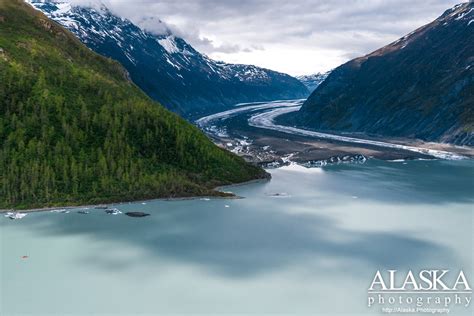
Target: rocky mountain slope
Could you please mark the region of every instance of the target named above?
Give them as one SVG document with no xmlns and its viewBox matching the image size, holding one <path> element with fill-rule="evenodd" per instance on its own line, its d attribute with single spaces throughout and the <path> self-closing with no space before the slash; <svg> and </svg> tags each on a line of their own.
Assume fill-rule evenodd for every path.
<svg viewBox="0 0 474 316">
<path fill-rule="evenodd" d="M 128 71 L 133 81 L 150 96 L 172 110 L 188 118 L 194 118 L 210 113 L 219 111 L 236 103 L 282 99 L 290 99 L 308 97 L 308 89 L 296 79 L 288 75 L 250 65 L 229 64 L 215 61 L 197 51 L 183 39 L 176 36 L 162 24 L 163 34 L 156 35 L 141 29 L 128 20 L 115 16 L 104 5 L 88 7 L 73 6 L 66 2 L 38 0 L 27 1 L 51 18 L 70 30 L 86 45 L 100 54 L 119 61 Z M 163 24 L 157 19 L 148 23 Z"/>
<path fill-rule="evenodd" d="M 321 73 L 316 73 L 316 74 L 300 76 L 296 77 L 299 81 L 303 83 L 311 93 L 328 77 L 331 71 L 327 71 L 329 72 Z"/>
<path fill-rule="evenodd" d="M 0 209 L 10 207 L 20 208 L 72 204 L 94 203 L 163 197 L 218 194 L 212 189 L 218 185 L 240 182 L 265 176 L 264 170 L 245 163 L 242 159 L 214 145 L 195 127 L 150 99 L 128 79 L 126 70 L 118 63 L 94 53 L 79 41 L 74 35 L 21 0 L 0 0 L 0 140 Z"/>
<path fill-rule="evenodd" d="M 430 141 L 447 142 L 457 144 L 474 145 L 474 2 L 459 4 L 448 10 L 437 19 L 394 42 L 365 56 L 350 61 L 334 70 L 309 98 L 292 121 L 298 125 L 319 130 L 358 132 L 388 136 L 412 137 Z"/>
</svg>

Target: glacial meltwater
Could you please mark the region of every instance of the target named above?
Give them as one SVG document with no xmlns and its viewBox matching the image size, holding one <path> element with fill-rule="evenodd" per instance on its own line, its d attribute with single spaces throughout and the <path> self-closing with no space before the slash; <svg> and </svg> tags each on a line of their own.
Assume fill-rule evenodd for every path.
<svg viewBox="0 0 474 316">
<path fill-rule="evenodd" d="M 20 220 L 10 220 L 2 215 L 0 219 L 0 315 L 243 315 L 277 314 L 282 315 L 356 315 L 381 314 L 384 308 L 396 306 L 376 301 L 370 307 L 368 290 L 377 271 L 397 270 L 396 279 L 404 279 L 408 270 L 413 271 L 417 279 L 419 270 L 448 270 L 457 276 L 461 269 L 473 286 L 474 161 L 426 161 L 386 162 L 370 160 L 363 164 L 343 164 L 310 169 L 294 166 L 271 170 L 272 181 L 223 188 L 244 198 L 240 199 L 202 199 L 171 201 L 161 200 L 113 205 L 123 212 L 133 211 L 151 213 L 149 217 L 135 218 L 122 214 L 110 215 L 99 209 L 89 209 L 90 214 L 44 212 L 32 213 Z M 454 301 L 454 293 L 450 306 L 450 315 L 473 315 L 472 303 L 467 307 Z M 440 295 L 431 293 L 402 294 L 425 298 Z M 444 303 L 429 307 L 444 309 Z M 403 306 L 416 308 L 416 302 Z"/>
</svg>

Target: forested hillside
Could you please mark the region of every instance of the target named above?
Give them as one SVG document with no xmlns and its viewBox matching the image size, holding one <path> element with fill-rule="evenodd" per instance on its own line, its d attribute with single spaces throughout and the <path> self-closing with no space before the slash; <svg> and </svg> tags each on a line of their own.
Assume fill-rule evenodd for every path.
<svg viewBox="0 0 474 316">
<path fill-rule="evenodd" d="M 215 146 L 197 129 L 151 100 L 129 81 L 126 71 L 116 62 L 97 55 L 81 44 L 73 35 L 20 0 L 0 0 L 0 140 L 0 208 L 44 206 L 63 204 L 75 204 L 161 197 L 218 194 L 211 189 L 217 185 L 244 181 L 265 176 L 264 170 L 247 164 L 240 158 Z"/>
</svg>

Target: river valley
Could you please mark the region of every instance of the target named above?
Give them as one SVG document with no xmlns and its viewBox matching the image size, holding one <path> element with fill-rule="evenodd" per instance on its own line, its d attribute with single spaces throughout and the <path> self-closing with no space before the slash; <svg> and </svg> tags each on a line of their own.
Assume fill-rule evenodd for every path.
<svg viewBox="0 0 474 316">
<path fill-rule="evenodd" d="M 450 146 L 446 144 L 430 143 L 409 139 L 396 139 L 347 134 L 312 131 L 292 126 L 285 126 L 276 122 L 279 117 L 299 110 L 304 100 L 279 101 L 239 104 L 233 109 L 207 116 L 196 121 L 197 125 L 202 129 L 218 144 L 244 157 L 248 160 L 266 166 L 279 166 L 287 164 L 291 161 L 309 165 L 319 165 L 327 163 L 343 161 L 347 162 L 362 161 L 363 157 L 387 160 L 414 159 L 460 159 L 474 157 L 474 150 L 469 147 Z"/>
<path fill-rule="evenodd" d="M 275 114 L 296 109 L 299 101 L 244 105 L 230 111 L 201 119 L 197 122 L 218 144 L 270 168 L 271 180 L 221 188 L 237 195 L 239 199 L 217 199 L 201 198 L 173 201 L 158 200 L 110 205 L 121 212 L 107 214 L 103 209 L 71 209 L 61 212 L 33 212 L 18 221 L 0 216 L 0 315 L 212 315 L 379 315 L 387 312 L 387 304 L 372 303 L 368 290 L 376 271 L 396 270 L 401 272 L 434 269 L 463 270 L 470 279 L 473 275 L 473 225 L 474 211 L 473 180 L 474 160 L 464 158 L 468 150 L 463 148 L 447 151 L 450 147 L 420 149 L 414 145 L 368 139 L 361 141 L 346 135 L 330 135 L 279 126 L 274 122 Z M 448 308 L 453 315 L 472 315 L 472 305 L 453 304 L 425 304 L 422 308 Z M 125 217 L 126 212 L 151 214 L 142 218 Z M 433 159 L 445 155 L 452 160 Z M 404 302 L 406 308 L 417 306 Z"/>
</svg>

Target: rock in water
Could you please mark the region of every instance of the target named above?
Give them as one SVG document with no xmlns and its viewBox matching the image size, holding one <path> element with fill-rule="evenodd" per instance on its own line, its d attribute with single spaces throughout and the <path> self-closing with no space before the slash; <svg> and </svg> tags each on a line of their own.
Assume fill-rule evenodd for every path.
<svg viewBox="0 0 474 316">
<path fill-rule="evenodd" d="M 143 217 L 150 216 L 150 214 L 142 212 L 129 212 L 125 213 L 127 216 L 134 217 Z"/>
</svg>

